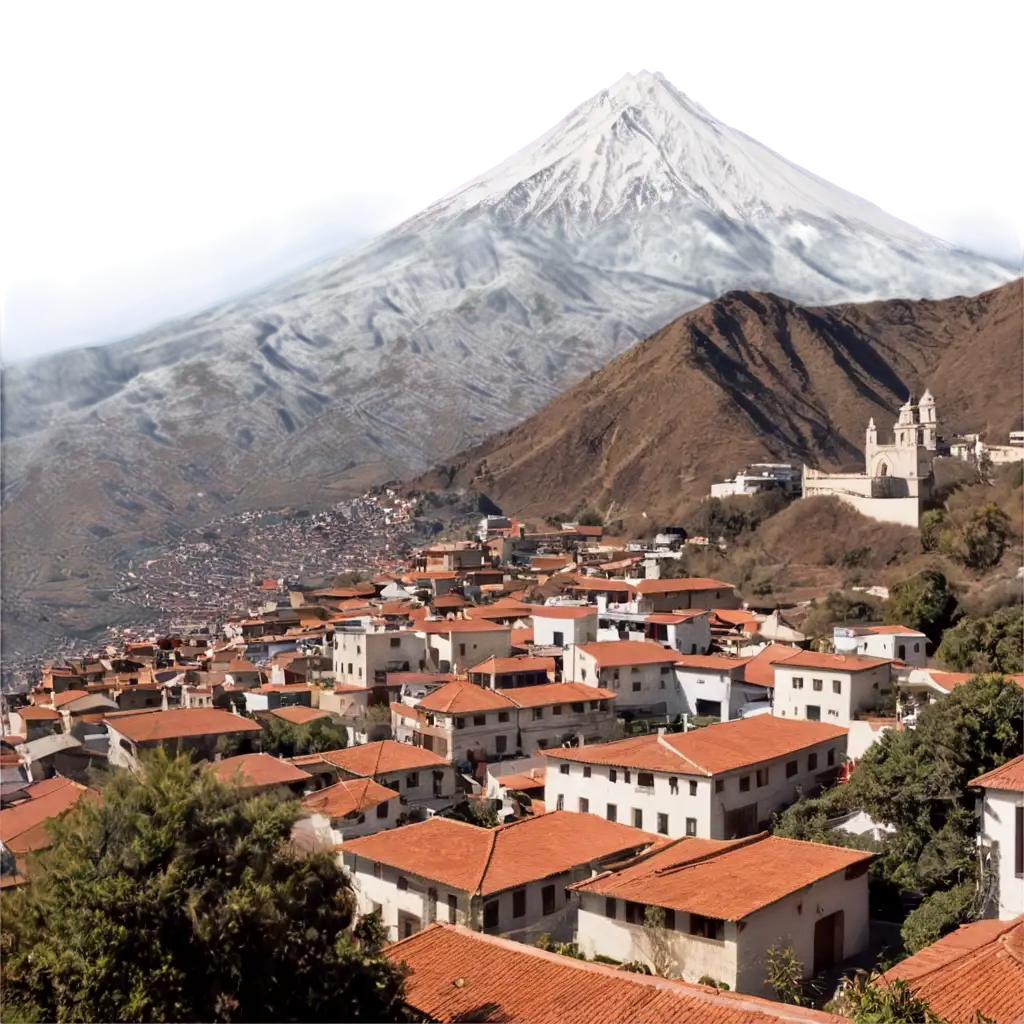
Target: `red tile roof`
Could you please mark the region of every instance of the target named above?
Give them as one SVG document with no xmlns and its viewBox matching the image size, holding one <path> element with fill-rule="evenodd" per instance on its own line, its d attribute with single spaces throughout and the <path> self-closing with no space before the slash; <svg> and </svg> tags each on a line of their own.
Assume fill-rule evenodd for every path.
<svg viewBox="0 0 1024 1024">
<path fill-rule="evenodd" d="M 533 614 L 534 606 L 513 601 L 509 602 L 498 601 L 493 604 L 466 608 L 465 615 L 472 621 L 518 618 L 527 618 Z"/>
<path fill-rule="evenodd" d="M 406 980 L 406 1003 L 429 1019 L 447 1024 L 457 1021 L 496 1022 L 503 1024 L 715 1024 L 838 1024 L 844 1019 L 821 1012 L 678 981 L 624 972 L 612 966 L 577 960 L 498 937 L 480 934 L 459 926 L 435 924 L 385 949 L 385 954 L 396 963 L 405 963 L 410 972 Z"/>
<path fill-rule="evenodd" d="M 708 578 L 692 577 L 675 579 L 646 579 L 639 582 L 635 588 L 640 595 L 667 594 L 699 591 L 724 590 L 731 593 L 734 589 L 732 584 Z"/>
<path fill-rule="evenodd" d="M 310 775 L 286 761 L 277 758 L 265 753 L 253 753 L 223 759 L 209 765 L 210 770 L 223 781 L 229 781 L 238 776 L 239 784 L 244 788 L 260 788 L 311 780 Z"/>
<path fill-rule="evenodd" d="M 751 658 L 736 658 L 718 655 L 680 655 L 677 665 L 683 669 L 690 669 L 698 671 L 719 672 L 726 673 L 746 665 Z"/>
<path fill-rule="evenodd" d="M 647 664 L 675 663 L 681 660 L 680 655 L 654 642 L 625 640 L 627 641 L 604 641 L 579 645 L 578 649 L 593 657 L 600 667 L 618 667 Z"/>
<path fill-rule="evenodd" d="M 76 689 L 70 689 L 54 695 L 51 702 L 54 708 L 59 708 L 68 703 L 89 695 L 88 691 Z"/>
<path fill-rule="evenodd" d="M 533 643 L 534 637 L 534 630 L 532 628 L 512 628 L 510 635 L 510 640 L 513 647 L 521 647 Z"/>
<path fill-rule="evenodd" d="M 720 723 L 687 732 L 633 737 L 604 744 L 594 744 L 579 748 L 563 748 L 542 752 L 548 757 L 588 764 L 600 764 L 657 771 L 708 776 L 747 767 L 793 754 L 820 743 L 845 738 L 848 731 L 844 728 L 824 723 L 782 718 L 769 715 L 757 715 L 747 718 Z"/>
<path fill-rule="evenodd" d="M 166 739 L 260 731 L 259 724 L 224 710 L 208 708 L 194 708 L 154 712 L 130 713 L 122 717 L 107 716 L 108 726 L 135 743 L 156 742 Z"/>
<path fill-rule="evenodd" d="M 449 762 L 433 752 L 392 740 L 383 740 L 339 750 L 325 752 L 319 756 L 329 763 L 358 776 L 372 777 L 394 771 L 449 767 Z"/>
<path fill-rule="evenodd" d="M 569 590 L 580 590 L 596 592 L 609 592 L 635 594 L 635 586 L 622 580 L 595 577 L 579 576 L 569 584 Z"/>
<path fill-rule="evenodd" d="M 872 669 L 891 663 L 890 659 L 869 657 L 851 654 L 829 654 L 810 651 L 802 651 L 793 657 L 786 659 L 783 667 L 796 667 L 826 671 L 849 672 L 853 673 Z"/>
<path fill-rule="evenodd" d="M 60 720 L 61 716 L 59 712 L 51 708 L 29 705 L 17 709 L 14 713 L 18 714 L 23 721 L 45 721 Z"/>
<path fill-rule="evenodd" d="M 653 613 L 648 615 L 645 620 L 647 623 L 654 624 L 677 625 L 699 616 L 709 614 L 706 610 L 695 609 L 691 611 L 683 610 L 671 612 L 657 613 Z"/>
<path fill-rule="evenodd" d="M 273 684 L 267 683 L 251 691 L 260 694 L 285 693 L 308 692 L 312 693 L 316 688 L 307 683 L 298 682 L 298 683 Z"/>
<path fill-rule="evenodd" d="M 302 807 L 308 811 L 322 814 L 331 819 L 343 818 L 350 814 L 356 815 L 387 801 L 400 798 L 400 794 L 375 782 L 371 777 L 343 781 L 307 796 L 302 801 Z"/>
<path fill-rule="evenodd" d="M 574 867 L 644 848 L 657 841 L 657 836 L 590 814 L 558 811 L 488 829 L 441 817 L 346 842 L 343 851 L 470 893 L 486 896 L 553 875 L 568 872 Z"/>
<path fill-rule="evenodd" d="M 532 708 L 552 705 L 616 699 L 617 694 L 609 690 L 580 683 L 551 683 L 496 690 L 520 708 Z"/>
<path fill-rule="evenodd" d="M 891 968 L 883 977 L 887 981 L 901 979 L 907 982 L 918 996 L 926 1000 L 935 1014 L 950 1024 L 975 1024 L 977 1011 L 1000 1024 L 1022 1024 L 1024 1020 L 1024 916 L 1008 921 L 985 920 L 965 925 Z"/>
<path fill-rule="evenodd" d="M 297 725 L 307 725 L 312 722 L 324 718 L 331 718 L 330 712 L 301 705 L 293 705 L 270 710 L 266 713 L 289 723 Z"/>
<path fill-rule="evenodd" d="M 878 625 L 863 627 L 869 632 L 878 635 L 910 635 L 920 637 L 926 637 L 925 633 L 900 625 Z"/>
<path fill-rule="evenodd" d="M 519 773 L 496 777 L 500 787 L 508 790 L 524 792 L 544 789 L 546 772 L 542 769 L 534 770 L 537 774 L 525 773 Z"/>
<path fill-rule="evenodd" d="M 549 605 L 534 607 L 532 614 L 534 618 L 542 618 L 564 620 L 576 620 L 596 616 L 598 612 L 597 606 L 585 606 L 581 607 Z"/>
<path fill-rule="evenodd" d="M 619 869 L 571 885 L 573 889 L 736 922 L 787 896 L 850 867 L 869 862 L 873 854 L 829 845 L 781 838 L 764 833 L 733 842 L 682 838 L 651 854 L 641 856 Z"/>
<path fill-rule="evenodd" d="M 509 627 L 498 623 L 490 622 L 485 619 L 466 620 L 462 619 L 453 619 L 451 620 L 424 620 L 416 625 L 416 631 L 433 634 L 498 631 L 508 632 Z"/>
<path fill-rule="evenodd" d="M 426 711 L 455 714 L 463 713 L 484 712 L 491 710 L 509 710 L 513 705 L 511 701 L 497 691 L 464 681 L 455 681 L 446 684 L 417 702 L 417 708 Z"/>
<path fill-rule="evenodd" d="M 555 668 L 555 662 L 553 658 L 528 657 L 520 657 L 498 658 L 493 656 L 468 670 L 469 673 L 478 673 L 488 675 L 511 674 L 529 672 L 553 672 Z"/>
<path fill-rule="evenodd" d="M 1024 755 L 1020 755 L 997 768 L 973 780 L 970 786 L 975 786 L 1004 791 L 1024 792 Z"/>
<path fill-rule="evenodd" d="M 774 688 L 775 683 L 774 674 L 776 664 L 788 660 L 800 653 L 800 649 L 781 644 L 770 643 L 756 655 L 748 661 L 744 668 L 742 676 L 743 680 L 748 683 L 768 688 Z"/>
<path fill-rule="evenodd" d="M 47 848 L 50 844 L 50 838 L 45 823 L 64 814 L 88 793 L 95 798 L 95 792 L 67 778 L 55 777 L 28 787 L 18 795 L 26 797 L 12 806 L 0 810 L 0 840 L 13 853 L 22 853 Z"/>
</svg>

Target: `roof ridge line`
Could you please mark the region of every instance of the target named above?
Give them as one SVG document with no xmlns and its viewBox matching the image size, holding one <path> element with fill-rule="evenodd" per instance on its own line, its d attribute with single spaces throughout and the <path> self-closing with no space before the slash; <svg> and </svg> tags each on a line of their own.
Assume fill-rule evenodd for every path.
<svg viewBox="0 0 1024 1024">
<path fill-rule="evenodd" d="M 714 858 L 746 847 L 770 837 L 771 833 L 766 831 L 732 841 L 728 841 L 730 845 L 703 854 L 684 863 L 667 866 L 656 870 L 653 874 L 657 876 L 663 876 L 674 872 L 678 872 L 705 862 Z"/>
<path fill-rule="evenodd" d="M 659 732 L 656 737 L 658 744 L 671 751 L 681 759 L 708 777 L 712 777 L 714 773 L 707 768 L 681 752 L 670 743 L 667 738 L 667 734 Z M 672 734 L 677 735 L 685 736 L 686 732 L 679 734 Z"/>
<path fill-rule="evenodd" d="M 484 882 L 489 868 L 495 853 L 497 837 L 497 832 L 500 830 L 496 828 L 491 830 L 490 843 L 490 847 L 479 878 L 474 895 L 482 895 Z"/>
</svg>

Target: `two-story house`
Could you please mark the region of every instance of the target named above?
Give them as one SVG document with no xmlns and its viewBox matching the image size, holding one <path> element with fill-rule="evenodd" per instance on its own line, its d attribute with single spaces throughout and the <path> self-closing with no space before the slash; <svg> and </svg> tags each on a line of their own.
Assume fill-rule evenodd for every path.
<svg viewBox="0 0 1024 1024">
<path fill-rule="evenodd" d="M 1001 766 L 973 780 L 971 786 L 981 790 L 981 845 L 988 878 L 995 881 L 994 900 L 986 910 L 1004 920 L 1012 919 L 1024 913 L 1024 754 L 1005 763 Z"/>
<path fill-rule="evenodd" d="M 342 781 L 305 796 L 302 801 L 304 817 L 295 824 L 296 837 L 310 837 L 319 845 L 336 846 L 354 838 L 373 834 L 396 826 L 403 810 L 400 793 L 382 786 L 371 778 L 356 778 Z"/>
<path fill-rule="evenodd" d="M 845 756 L 847 731 L 839 726 L 760 715 L 678 733 L 650 734 L 582 748 L 546 751 L 545 805 L 550 808 L 596 813 L 671 837 L 688 836 L 727 840 L 755 833 L 770 822 L 773 814 L 835 779 Z"/>
<path fill-rule="evenodd" d="M 598 618 L 597 607 L 588 605 L 544 605 L 533 609 L 532 620 L 534 644 L 541 647 L 565 648 L 571 645 L 592 642 L 597 639 Z"/>
<path fill-rule="evenodd" d="M 485 828 L 441 817 L 346 842 L 339 851 L 346 871 L 350 874 L 361 914 L 378 911 L 392 939 L 406 937 L 439 919 L 494 934 L 503 934 L 529 942 L 545 932 L 555 938 L 571 939 L 575 920 L 575 905 L 569 902 L 565 887 L 600 872 L 611 863 L 647 849 L 657 837 L 592 815 L 547 814 L 522 819 L 496 828 Z"/>
<path fill-rule="evenodd" d="M 674 672 L 681 656 L 656 643 L 644 641 L 607 641 L 573 646 L 566 651 L 563 660 L 563 677 L 566 681 L 579 682 L 613 691 L 617 694 L 617 709 L 619 714 L 648 715 L 677 715 L 686 711 Z"/>
<path fill-rule="evenodd" d="M 333 639 L 333 661 L 335 681 L 343 685 L 365 687 L 385 682 L 388 673 L 423 670 L 427 660 L 426 643 L 422 634 L 412 629 L 397 629 L 375 624 L 366 618 L 335 623 Z"/>
<path fill-rule="evenodd" d="M 878 625 L 874 626 L 836 626 L 833 630 L 833 648 L 837 654 L 857 654 L 869 657 L 901 662 L 910 667 L 922 668 L 927 665 L 928 637 L 923 633 L 901 625 Z"/>
<path fill-rule="evenodd" d="M 508 626 L 484 620 L 457 619 L 453 620 L 427 620 L 417 624 L 417 633 L 424 639 L 426 663 L 423 667 L 427 671 L 445 673 L 463 673 L 490 657 L 506 658 L 511 655 L 511 633 Z"/>
<path fill-rule="evenodd" d="M 750 684 L 745 680 L 744 671 L 749 659 L 714 655 L 681 655 L 675 667 L 675 675 L 685 703 L 684 712 L 691 715 L 717 717 L 724 721 L 737 717 L 741 708 L 753 701 L 765 700 L 769 692 L 767 688 Z"/>
<path fill-rule="evenodd" d="M 528 686 L 543 685 L 554 681 L 556 666 L 554 658 L 525 655 L 506 658 L 491 657 L 470 669 L 467 674 L 471 683 L 493 689 L 508 689 Z"/>
<path fill-rule="evenodd" d="M 629 862 L 569 887 L 580 897 L 576 940 L 587 957 L 601 954 L 622 961 L 640 960 L 661 971 L 694 983 L 707 976 L 737 992 L 770 997 L 773 993 L 766 979 L 767 950 L 772 946 L 792 947 L 806 979 L 861 952 L 868 943 L 868 868 L 872 853 L 775 837 L 763 833 L 733 842 L 685 838 L 641 854 Z"/>
</svg>

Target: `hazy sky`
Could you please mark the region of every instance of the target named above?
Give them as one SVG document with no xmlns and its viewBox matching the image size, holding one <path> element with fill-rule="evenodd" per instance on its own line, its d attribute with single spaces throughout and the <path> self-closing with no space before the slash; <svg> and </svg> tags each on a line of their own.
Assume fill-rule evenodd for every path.
<svg viewBox="0 0 1024 1024">
<path fill-rule="evenodd" d="M 1024 66 L 884 66 L 657 66 L 702 109 L 760 141 L 786 159 L 941 231 L 966 232 L 971 244 L 1011 259 L 1019 252 L 1005 218 L 980 230 L 965 212 L 943 218 L 933 210 L 975 200 L 1024 200 Z M 11 363 L 72 347 L 114 341 L 242 295 L 356 245 L 430 198 L 437 185 L 411 183 L 407 185 L 333 185 L 314 197 L 230 225 L 195 239 L 93 264 L 75 272 L 21 275 L 6 284 L 3 298 L 3 359 Z M 509 145 L 527 140 L 510 137 Z"/>
</svg>

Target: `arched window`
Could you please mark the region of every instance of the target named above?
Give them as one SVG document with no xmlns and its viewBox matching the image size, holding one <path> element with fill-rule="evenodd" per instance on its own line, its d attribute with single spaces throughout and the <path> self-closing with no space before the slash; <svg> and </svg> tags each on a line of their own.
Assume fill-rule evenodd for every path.
<svg viewBox="0 0 1024 1024">
<path fill-rule="evenodd" d="M 879 466 L 878 475 L 881 477 L 886 477 L 888 474 L 888 467 L 887 463 L 883 461 Z"/>
</svg>

